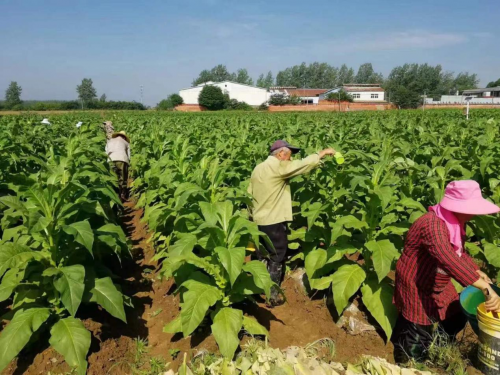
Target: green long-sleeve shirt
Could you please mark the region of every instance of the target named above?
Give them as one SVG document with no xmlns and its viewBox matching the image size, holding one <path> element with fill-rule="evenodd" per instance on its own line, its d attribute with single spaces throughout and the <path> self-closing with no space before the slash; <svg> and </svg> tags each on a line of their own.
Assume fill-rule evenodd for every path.
<svg viewBox="0 0 500 375">
<path fill-rule="evenodd" d="M 281 161 L 274 156 L 270 156 L 263 162 L 256 166 L 252 174 L 248 191 L 253 197 L 253 205 L 252 214 L 254 222 L 259 225 L 270 225 L 283 222 L 292 221 L 292 203 L 289 179 L 302 174 L 309 172 L 320 164 L 320 158 L 319 154 L 313 154 L 301 160 L 287 161 Z"/>
</svg>

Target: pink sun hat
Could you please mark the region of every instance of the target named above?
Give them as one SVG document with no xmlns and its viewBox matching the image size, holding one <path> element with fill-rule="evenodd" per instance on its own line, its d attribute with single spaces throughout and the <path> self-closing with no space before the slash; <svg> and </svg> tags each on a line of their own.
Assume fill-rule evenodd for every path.
<svg viewBox="0 0 500 375">
<path fill-rule="evenodd" d="M 451 181 L 446 187 L 444 196 L 440 203 L 441 206 L 450 211 L 458 213 L 474 215 L 484 215 L 498 213 L 500 209 L 498 206 L 482 197 L 480 185 L 476 181 L 470 180 Z"/>
</svg>

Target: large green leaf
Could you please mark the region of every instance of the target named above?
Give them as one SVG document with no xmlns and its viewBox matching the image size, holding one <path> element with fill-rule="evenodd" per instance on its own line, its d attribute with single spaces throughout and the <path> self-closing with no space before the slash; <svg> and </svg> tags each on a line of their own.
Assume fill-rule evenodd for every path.
<svg viewBox="0 0 500 375">
<path fill-rule="evenodd" d="M 339 268 L 332 276 L 332 288 L 335 306 L 339 315 L 341 315 L 344 309 L 347 305 L 350 297 L 357 291 L 367 276 L 365 272 L 358 264 L 351 264 L 349 265 L 345 265 Z"/>
<path fill-rule="evenodd" d="M 240 247 L 228 249 L 223 247 L 217 247 L 215 250 L 221 263 L 228 274 L 230 279 L 231 286 L 233 285 L 240 274 L 245 258 L 245 248 Z"/>
<path fill-rule="evenodd" d="M 0 286 L 0 302 L 2 302 L 9 298 L 22 279 L 23 275 L 19 270 L 15 269 L 11 269 L 7 271 L 2 279 Z"/>
<path fill-rule="evenodd" d="M 230 201 L 226 201 L 224 202 L 220 202 L 216 204 L 216 207 L 218 220 L 223 230 L 226 234 L 228 234 L 229 226 L 233 211 L 233 205 Z"/>
<path fill-rule="evenodd" d="M 239 345 L 239 341 L 238 334 L 242 327 L 243 321 L 243 311 L 231 308 L 222 308 L 215 316 L 211 328 L 222 355 L 228 359 L 232 359 L 236 350 Z"/>
<path fill-rule="evenodd" d="M 76 241 L 82 245 L 93 255 L 92 249 L 94 240 L 94 234 L 91 227 L 89 222 L 85 220 L 85 221 L 78 222 L 67 225 L 62 228 L 67 233 L 74 236 Z"/>
<path fill-rule="evenodd" d="M 30 260 L 35 259 L 40 259 L 43 257 L 41 253 L 33 250 L 29 247 L 19 243 L 7 242 L 0 245 L 0 276 L 4 274 L 7 269 L 12 268 L 17 268 L 22 266 Z"/>
<path fill-rule="evenodd" d="M 307 276 L 311 281 L 315 276 L 315 272 L 321 268 L 326 264 L 327 258 L 327 251 L 323 249 L 317 249 L 310 251 L 307 255 L 305 259 L 305 267 Z"/>
<path fill-rule="evenodd" d="M 86 358 L 91 342 L 91 333 L 87 330 L 79 319 L 69 317 L 60 320 L 53 326 L 50 332 L 51 334 L 49 341 L 52 347 L 62 355 L 64 356 L 66 362 L 72 367 L 76 367 L 79 374 L 85 374 L 87 366 Z"/>
<path fill-rule="evenodd" d="M 55 287 L 61 295 L 61 301 L 73 317 L 76 313 L 81 302 L 84 290 L 85 268 L 81 265 L 72 265 L 74 266 L 63 267 L 59 268 L 60 275 L 54 282 Z"/>
<path fill-rule="evenodd" d="M 243 270 L 250 273 L 253 277 L 256 286 L 263 290 L 267 298 L 270 298 L 270 290 L 272 285 L 272 281 L 270 277 L 269 273 L 265 265 L 259 261 L 255 260 L 247 263 L 243 266 Z"/>
<path fill-rule="evenodd" d="M 365 245 L 368 250 L 372 252 L 372 258 L 374 267 L 378 277 L 379 281 L 382 281 L 387 275 L 390 271 L 393 260 L 397 258 L 399 254 L 393 243 L 386 239 L 384 240 L 367 242 Z"/>
<path fill-rule="evenodd" d="M 163 332 L 168 333 L 174 334 L 183 332 L 182 331 L 182 324 L 181 317 L 180 315 L 164 326 L 163 331 Z"/>
<path fill-rule="evenodd" d="M 95 279 L 95 283 L 94 288 L 90 291 L 92 295 L 90 301 L 95 302 L 102 306 L 105 310 L 113 316 L 127 323 L 123 303 L 123 298 L 122 294 L 116 287 L 113 283 L 110 277 L 106 277 L 99 279 Z"/>
<path fill-rule="evenodd" d="M 46 308 L 33 308 L 23 311 L 18 311 L 10 323 L 2 330 L 0 337 L 0 372 L 4 369 L 14 357 L 16 357 L 18 354 L 28 342 L 33 333 L 49 318 L 50 313 L 50 309 Z"/>
<path fill-rule="evenodd" d="M 500 268 L 500 248 L 493 244 L 489 243 L 484 243 L 484 254 L 488 262 L 495 267 Z"/>
<path fill-rule="evenodd" d="M 183 333 L 185 337 L 189 336 L 202 322 L 209 308 L 222 298 L 220 291 L 215 287 L 206 283 L 193 280 L 189 280 L 183 284 L 188 290 L 182 294 L 183 302 L 181 305 L 181 320 Z"/>
<path fill-rule="evenodd" d="M 217 207 L 215 204 L 206 202 L 200 202 L 199 205 L 205 220 L 210 226 L 213 226 L 217 224 L 218 220 L 217 211 Z"/>
<path fill-rule="evenodd" d="M 323 206 L 321 202 L 316 202 L 312 204 L 307 208 L 307 211 L 302 211 L 301 215 L 307 218 L 307 220 L 308 228 L 312 228 L 314 224 L 319 216 L 323 211 Z"/>
<path fill-rule="evenodd" d="M 375 277 L 371 277 L 366 280 L 366 282 L 361 289 L 362 293 L 362 300 L 372 316 L 376 319 L 386 334 L 387 340 L 390 339 L 398 314 L 397 310 L 392 301 L 393 295 L 393 287 L 385 281 L 379 282 Z"/>
<path fill-rule="evenodd" d="M 269 333 L 267 329 L 259 323 L 257 321 L 254 317 L 243 316 L 243 326 L 246 332 L 247 332 L 252 335 L 258 335 L 269 336 Z"/>
</svg>

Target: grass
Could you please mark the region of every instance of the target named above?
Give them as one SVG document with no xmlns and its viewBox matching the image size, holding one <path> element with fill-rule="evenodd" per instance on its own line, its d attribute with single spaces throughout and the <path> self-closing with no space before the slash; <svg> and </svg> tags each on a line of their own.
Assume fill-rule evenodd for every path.
<svg viewBox="0 0 500 375">
<path fill-rule="evenodd" d="M 444 333 L 436 332 L 432 342 L 427 351 L 427 359 L 423 362 L 418 362 L 412 359 L 403 367 L 414 368 L 421 371 L 432 371 L 434 369 L 439 369 L 444 370 L 447 374 L 462 375 L 467 374 L 467 368 L 469 364 L 468 358 L 470 353 L 464 353 L 464 351 L 469 351 L 471 347 L 465 346 L 464 343 L 456 341 L 452 342 L 448 336 Z"/>
<path fill-rule="evenodd" d="M 335 342 L 329 338 L 323 338 L 309 344 L 304 348 L 308 356 L 313 356 L 317 357 L 323 361 L 329 363 L 333 361 L 336 353 Z"/>
<path fill-rule="evenodd" d="M 149 350 L 148 345 L 148 341 L 145 339 L 137 338 L 134 340 L 135 348 L 133 355 L 133 360 L 127 361 L 128 360 L 122 361 L 116 363 L 109 369 L 108 373 L 111 373 L 112 369 L 118 366 L 125 366 L 129 368 L 129 373 L 133 375 L 158 375 L 164 373 L 167 369 L 169 365 L 162 357 L 154 357 L 147 359 L 145 358 Z"/>
</svg>

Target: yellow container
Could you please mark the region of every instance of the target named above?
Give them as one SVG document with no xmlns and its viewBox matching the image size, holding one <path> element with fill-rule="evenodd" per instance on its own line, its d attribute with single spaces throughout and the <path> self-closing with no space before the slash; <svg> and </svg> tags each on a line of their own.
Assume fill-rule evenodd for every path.
<svg viewBox="0 0 500 375">
<path fill-rule="evenodd" d="M 478 307 L 477 314 L 479 329 L 478 361 L 479 364 L 478 369 L 487 375 L 498 374 L 500 373 L 500 318 L 495 317 L 496 314 L 486 311 L 484 303 L 481 303 Z"/>
<path fill-rule="evenodd" d="M 246 250 L 251 252 L 255 252 L 256 251 L 256 247 L 254 243 L 253 242 L 249 242 L 246 247 Z"/>
</svg>

